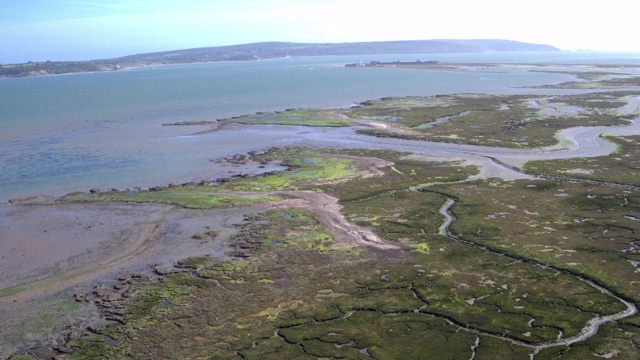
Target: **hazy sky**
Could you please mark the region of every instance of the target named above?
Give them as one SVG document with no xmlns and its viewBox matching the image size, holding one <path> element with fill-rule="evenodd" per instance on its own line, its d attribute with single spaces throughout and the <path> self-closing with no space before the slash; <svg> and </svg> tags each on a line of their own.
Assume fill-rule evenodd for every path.
<svg viewBox="0 0 640 360">
<path fill-rule="evenodd" d="M 552 45 L 566 50 L 583 49 L 626 51 L 640 51 L 640 43 L 637 39 L 637 9 L 631 0 L 426 0 L 419 1 L 401 0 L 168 0 L 0 0 L 0 63 L 53 60 L 77 60 L 113 57 L 145 52 L 268 41 L 315 42 L 342 42 L 454 38 L 459 39 L 485 38 L 514 40 Z"/>
</svg>

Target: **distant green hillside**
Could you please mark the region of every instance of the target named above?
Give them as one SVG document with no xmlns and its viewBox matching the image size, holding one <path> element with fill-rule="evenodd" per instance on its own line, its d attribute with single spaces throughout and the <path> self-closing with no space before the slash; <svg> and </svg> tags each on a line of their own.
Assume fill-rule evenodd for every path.
<svg viewBox="0 0 640 360">
<path fill-rule="evenodd" d="M 132 67 L 162 64 L 171 64 L 228 61 L 240 61 L 302 56 L 344 55 L 387 54 L 459 53 L 518 51 L 558 51 L 558 49 L 548 45 L 534 44 L 505 40 L 418 40 L 410 41 L 360 42 L 356 43 L 308 43 L 268 42 L 216 47 L 199 48 L 133 55 L 113 59 L 67 62 L 53 61 L 0 65 L 0 77 L 20 77 L 95 71 L 111 71 Z"/>
</svg>

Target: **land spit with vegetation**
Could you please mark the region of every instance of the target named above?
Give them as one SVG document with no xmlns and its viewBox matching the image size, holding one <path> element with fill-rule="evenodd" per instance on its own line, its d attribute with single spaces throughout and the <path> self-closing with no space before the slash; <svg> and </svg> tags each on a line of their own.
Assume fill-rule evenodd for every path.
<svg viewBox="0 0 640 360">
<path fill-rule="evenodd" d="M 292 57 L 340 55 L 399 54 L 458 53 L 500 52 L 525 51 L 560 51 L 550 45 L 526 43 L 509 40 L 487 39 L 465 40 L 441 39 L 439 40 L 419 40 L 343 43 L 310 43 L 266 42 L 235 45 L 176 50 L 152 53 L 136 54 L 117 58 L 83 61 L 30 61 L 18 64 L 0 64 L 0 78 L 26 77 L 88 72 L 118 71 L 130 68 L 174 64 L 186 64 L 228 61 L 250 61 Z"/>
<path fill-rule="evenodd" d="M 15 200 L 0 207 L 0 227 L 8 240 L 2 242 L 0 289 L 0 357 L 19 359 L 484 359 L 631 359 L 640 357 L 640 272 L 640 136 L 640 89 L 634 89 L 636 75 L 579 69 L 596 90 L 572 95 L 503 95 L 465 94 L 371 100 L 349 109 L 314 110 L 298 109 L 244 116 L 215 123 L 211 131 L 222 131 L 229 122 L 248 126 L 303 125 L 310 128 L 353 127 L 352 137 L 320 139 L 323 146 L 261 149 L 212 162 L 249 168 L 279 164 L 284 170 L 134 191 L 113 189 Z"/>
</svg>

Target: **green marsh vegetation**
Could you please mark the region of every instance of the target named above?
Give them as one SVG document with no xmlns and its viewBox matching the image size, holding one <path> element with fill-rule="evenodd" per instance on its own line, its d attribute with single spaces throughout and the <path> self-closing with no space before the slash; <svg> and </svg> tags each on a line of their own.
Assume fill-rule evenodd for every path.
<svg viewBox="0 0 640 360">
<path fill-rule="evenodd" d="M 640 76 L 631 73 L 604 71 L 597 71 L 581 71 L 577 72 L 567 71 L 554 71 L 576 76 L 581 81 L 571 81 L 558 84 L 538 86 L 541 88 L 569 89 L 605 89 L 636 88 L 640 87 Z M 550 71 L 542 71 L 546 73 Z"/>
<path fill-rule="evenodd" d="M 434 188 L 447 192 L 460 200 L 452 210 L 457 218 L 451 228 L 456 235 L 470 241 L 491 247 L 507 254 L 532 260 L 574 273 L 582 274 L 603 284 L 629 299 L 639 299 L 640 293 L 636 285 L 637 274 L 630 261 L 640 261 L 640 254 L 635 248 L 640 230 L 635 219 L 640 217 L 640 210 L 637 191 L 587 184 L 547 180 L 507 182 L 498 181 L 482 181 Z"/>
<path fill-rule="evenodd" d="M 638 191 L 608 186 L 545 179 L 508 181 L 493 179 L 465 181 L 479 170 L 456 162 L 428 162 L 415 160 L 406 153 L 377 150 L 277 149 L 253 156 L 255 161 L 279 161 L 289 169 L 261 176 L 233 179 L 211 186 L 172 188 L 141 192 L 112 192 L 68 195 L 63 201 L 147 202 L 178 205 L 203 211 L 256 204 L 257 209 L 242 225 L 230 243 L 249 249 L 242 256 L 219 262 L 207 257 L 189 257 L 176 265 L 179 272 L 162 275 L 157 281 L 141 282 L 121 321 L 96 331 L 118 342 L 103 342 L 93 331 L 67 345 L 78 350 L 65 358 L 149 359 L 166 358 L 203 359 L 295 359 L 481 358 L 546 359 L 565 358 L 640 357 L 640 316 L 636 315 L 601 325 L 595 336 L 568 346 L 558 340 L 578 336 L 591 319 L 623 312 L 627 307 L 616 296 L 636 304 L 640 303 L 638 283 L 640 200 Z M 561 97 L 469 95 L 380 99 L 353 109 L 339 110 L 350 118 L 382 122 L 434 139 L 510 147 L 552 145 L 554 131 L 571 126 L 625 124 L 627 117 L 618 114 L 625 92 Z M 612 138 L 621 146 L 610 157 L 527 163 L 525 171 L 562 174 L 590 166 L 593 178 L 632 182 L 639 155 L 636 137 Z M 337 198 L 349 223 L 371 230 L 396 250 L 356 244 L 342 230 L 331 227 L 326 213 L 317 209 L 276 206 L 288 197 L 270 191 L 320 193 Z M 451 199 L 456 200 L 449 212 L 454 218 L 445 237 L 440 232 L 445 219 L 440 210 Z M 378 175 L 372 176 L 363 159 L 379 159 Z M 313 111 L 291 111 L 290 118 L 321 117 Z M 587 283 L 587 279 L 613 292 L 614 297 Z M 447 122 L 425 126 L 448 116 Z"/>
<path fill-rule="evenodd" d="M 358 170 L 357 166 L 357 162 L 352 159 L 342 158 L 329 155 L 323 155 L 321 151 L 316 151 L 309 149 L 301 150 L 284 150 L 290 152 L 290 154 L 280 153 L 284 158 L 281 164 L 288 167 L 290 169 L 277 173 L 268 175 L 261 178 L 246 178 L 223 184 L 219 188 L 220 190 L 249 191 L 290 190 L 296 190 L 310 187 L 312 185 L 318 183 L 336 181 L 357 175 Z M 277 153 L 271 156 L 278 156 Z"/>
<path fill-rule="evenodd" d="M 549 161 L 530 161 L 525 164 L 523 171 L 535 174 L 562 176 L 573 178 L 592 179 L 636 185 L 640 185 L 640 136 L 627 136 L 623 137 L 605 136 L 604 139 L 615 144 L 618 149 L 613 153 L 607 156 L 587 158 L 564 159 Z"/>
<path fill-rule="evenodd" d="M 414 98 L 407 100 L 388 98 L 363 103 L 361 107 L 344 112 L 352 118 L 385 122 L 401 131 L 382 129 L 369 129 L 359 131 L 365 134 L 382 137 L 394 137 L 410 139 L 517 148 L 526 148 L 552 146 L 556 144 L 555 133 L 559 130 L 577 126 L 602 126 L 625 125 L 633 116 L 620 114 L 615 110 L 626 103 L 618 99 L 628 94 L 595 93 L 591 94 L 560 96 L 542 96 L 469 94 L 447 95 L 424 98 Z"/>
<path fill-rule="evenodd" d="M 65 196 L 61 201 L 73 201 L 77 202 L 98 201 L 121 202 L 146 203 L 169 204 L 187 208 L 198 209 L 202 209 L 225 208 L 250 205 L 265 202 L 281 200 L 283 198 L 272 195 L 250 194 L 241 194 L 225 195 L 207 188 L 202 188 L 197 190 L 191 189 L 175 189 L 167 188 L 162 190 L 133 192 L 127 191 L 109 192 L 97 194 L 75 194 Z"/>
<path fill-rule="evenodd" d="M 341 170 L 321 178 L 348 180 L 315 183 L 307 176 L 285 176 L 287 183 L 265 177 L 233 180 L 212 191 L 260 189 L 279 190 L 291 189 L 321 191 L 340 199 L 344 215 L 354 223 L 372 229 L 387 242 L 400 246 L 399 250 L 378 250 L 338 240 L 316 212 L 293 208 L 269 210 L 256 214 L 247 226 L 260 230 L 243 233 L 261 244 L 248 258 L 217 263 L 207 258 L 187 258 L 181 266 L 190 272 L 166 275 L 159 283 L 149 284 L 131 303 L 124 324 L 108 331 L 119 341 L 114 346 L 88 339 L 71 344 L 79 349 L 70 358 L 138 358 L 245 359 L 320 358 L 470 358 L 529 358 L 535 345 L 578 335 L 590 318 L 624 311 L 624 304 L 581 281 L 574 273 L 591 279 L 636 302 L 640 299 L 635 283 L 637 275 L 629 261 L 639 254 L 620 252 L 637 236 L 632 223 L 623 223 L 624 215 L 636 214 L 635 192 L 547 180 L 505 182 L 495 179 L 460 183 L 478 170 L 455 163 L 420 162 L 391 151 L 348 150 L 333 158 L 331 152 L 322 153 L 322 161 L 309 161 L 309 153 L 288 150 L 277 153 L 303 174 L 319 174 L 319 167 L 334 167 L 348 156 L 350 170 L 358 167 L 354 156 L 383 159 L 394 164 L 382 168 L 379 176 L 362 178 L 346 176 Z M 639 355 L 640 334 L 637 316 L 606 325 L 586 342 L 540 350 L 535 359 L 553 358 L 559 356 L 589 358 L 615 351 L 628 359 Z M 452 210 L 456 217 L 450 231 L 460 238 L 496 250 L 488 251 L 446 238 L 438 233 L 444 219 L 438 211 L 450 197 L 457 201 Z M 202 187 L 173 192 L 203 192 Z M 534 264 L 550 264 L 561 272 Z"/>
<path fill-rule="evenodd" d="M 309 188 L 318 183 L 338 181 L 357 176 L 362 171 L 354 158 L 332 155 L 325 150 L 299 149 L 274 149 L 267 153 L 253 155 L 254 161 L 271 161 L 278 160 L 288 170 L 272 173 L 268 173 L 260 176 L 237 179 L 233 181 L 226 180 L 214 186 L 197 186 L 157 188 L 144 191 L 117 191 L 101 192 L 93 194 L 81 193 L 70 194 L 63 197 L 59 201 L 81 202 L 94 201 L 126 202 L 171 204 L 187 208 L 200 209 L 225 208 L 277 201 L 284 199 L 277 195 L 264 194 L 261 192 Z"/>
<path fill-rule="evenodd" d="M 351 122 L 345 119 L 341 119 L 336 111 L 332 110 L 320 110 L 298 109 L 288 109 L 284 111 L 260 113 L 251 115 L 247 115 L 237 118 L 224 120 L 227 122 L 235 122 L 245 124 L 263 124 L 286 125 L 293 125 L 317 127 L 339 127 L 350 126 Z"/>
</svg>

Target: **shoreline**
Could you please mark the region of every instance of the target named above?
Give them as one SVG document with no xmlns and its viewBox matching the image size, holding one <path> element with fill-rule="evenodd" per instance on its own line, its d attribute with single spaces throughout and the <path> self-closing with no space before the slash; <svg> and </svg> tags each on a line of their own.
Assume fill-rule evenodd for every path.
<svg viewBox="0 0 640 360">
<path fill-rule="evenodd" d="M 34 138 L 21 128 L 9 129 L 8 134 L 13 134 L 17 141 L 3 143 L 3 160 L 7 159 L 7 174 L 4 178 L 6 196 L 0 196 L 0 201 L 5 202 L 12 198 L 21 198 L 51 193 L 39 189 L 49 188 L 60 189 L 54 194 L 59 196 L 71 191 L 84 191 L 92 188 L 129 187 L 164 184 L 174 181 L 183 182 L 218 176 L 201 176 L 195 163 L 184 161 L 191 156 L 196 161 L 200 161 L 200 168 L 206 168 L 203 154 L 223 139 L 210 137 L 188 138 L 163 140 L 159 137 L 164 133 L 176 133 L 184 130 L 155 129 L 159 123 L 182 120 L 189 121 L 209 120 L 211 111 L 206 109 L 220 107 L 215 112 L 224 117 L 252 113 L 244 110 L 245 106 L 235 106 L 240 99 L 230 99 L 228 109 L 225 101 L 221 99 L 217 105 L 216 101 L 181 119 L 180 113 L 162 110 L 156 115 L 132 107 L 133 114 L 123 118 L 120 114 L 91 117 L 85 120 L 83 113 L 63 113 L 60 117 L 68 118 L 72 124 L 69 128 L 76 133 L 71 134 L 58 124 L 63 121 L 56 119 L 46 122 L 46 117 L 38 115 L 34 121 L 42 130 L 36 130 L 42 138 Z M 322 108 L 341 108 L 354 101 L 364 101 L 375 97 L 354 97 L 348 102 L 331 98 L 319 102 Z M 571 91 L 515 89 L 513 93 L 576 93 Z M 189 167 L 181 174 L 189 174 L 182 178 L 172 178 L 160 175 L 159 172 L 176 175 L 179 167 Z M 65 173 L 77 173 L 78 187 L 68 187 L 72 180 L 64 178 Z M 248 147 L 234 146 L 228 155 L 250 151 Z M 109 147 L 103 144 L 108 137 L 116 139 L 120 145 Z M 125 134 L 117 130 L 130 125 L 134 134 Z M 78 161 L 77 153 L 80 149 L 89 161 Z M 124 185 L 122 180 L 130 174 L 136 177 Z M 186 148 L 188 141 L 195 145 L 191 155 Z M 103 180 L 111 175 L 117 183 L 109 184 Z M 100 167 L 105 169 L 104 176 L 96 173 L 93 169 Z M 283 138 L 295 138 L 297 134 L 287 134 L 280 132 Z M 269 107 L 255 106 L 259 110 L 274 111 Z M 30 171 L 43 163 L 47 165 L 38 171 Z M 25 149 L 32 153 L 30 157 L 21 156 Z M 279 108 L 297 107 L 297 104 L 287 104 Z M 229 132 L 230 136 L 243 137 L 236 132 Z M 20 182 L 34 184 L 33 187 L 20 185 Z M 153 138 L 145 132 L 152 127 Z M 215 149 L 210 158 L 219 157 Z M 159 161 L 162 157 L 168 160 L 166 165 Z M 149 120 L 157 116 L 158 121 L 154 124 Z M 92 172 L 77 171 L 81 168 L 86 168 Z M 172 152 L 168 152 L 169 146 L 177 148 Z M 200 144 L 210 141 L 208 148 Z M 154 171 L 153 166 L 166 169 Z M 499 93 L 498 89 L 494 89 L 488 93 Z M 392 91 L 390 96 L 401 96 Z M 129 169 L 125 173 L 118 168 Z M 131 76 L 120 76 L 117 78 L 128 78 Z M 253 138 L 249 141 L 263 141 Z M 20 174 L 20 176 L 8 176 L 12 174 Z M 433 92 L 427 89 L 426 94 Z M 113 101 L 116 108 L 118 102 Z M 530 81 L 524 80 L 518 84 Z M 201 106 L 199 101 L 195 106 Z"/>
<path fill-rule="evenodd" d="M 416 153 L 425 155 L 426 149 L 432 149 L 431 159 L 445 157 L 459 159 L 488 156 L 496 158 L 508 165 L 519 168 L 527 161 L 536 160 L 602 156 L 614 151 L 615 147 L 607 141 L 600 138 L 600 135 L 609 134 L 620 136 L 640 134 L 640 116 L 627 125 L 621 126 L 581 126 L 559 130 L 556 134 L 558 144 L 544 148 L 517 148 L 450 143 L 441 141 L 406 140 L 387 138 L 377 138 L 366 135 L 355 135 L 351 127 L 344 129 L 345 134 L 332 139 L 324 139 L 320 142 L 314 142 L 316 146 L 340 146 L 345 144 L 341 137 L 359 139 L 363 148 L 380 146 L 372 144 L 405 144 L 416 148 Z M 176 179 L 153 185 L 149 183 L 121 188 L 111 186 L 86 188 L 57 193 L 35 193 L 25 196 L 8 198 L 0 204 L 22 203 L 44 197 L 58 197 L 70 192 L 107 191 L 139 191 L 149 189 L 176 186 L 190 186 L 200 183 L 215 183 L 225 178 L 258 175 L 272 170 L 256 168 L 247 168 L 237 164 L 222 164 L 218 163 L 213 166 L 218 176 L 207 178 L 200 177 L 180 180 Z M 317 128 L 308 128 L 304 126 L 276 125 L 257 125 L 228 122 L 222 119 L 206 125 L 197 124 L 192 126 L 208 126 L 209 129 L 176 137 L 167 137 L 169 141 L 180 139 L 199 138 L 203 140 L 208 135 L 216 134 L 224 136 L 224 131 L 229 130 L 235 133 L 250 130 L 260 132 L 260 128 L 291 129 L 299 133 L 305 130 L 335 131 L 335 129 Z M 640 110 L 640 96 L 631 96 L 624 113 L 631 114 Z M 374 128 L 391 129 L 390 125 L 368 120 L 351 119 L 354 123 Z M 292 140 L 292 146 L 302 146 L 303 140 Z M 229 119 L 239 119 L 244 116 L 238 116 Z M 181 128 L 184 126 L 169 126 L 173 128 Z M 288 130 L 283 130 L 282 135 L 286 134 Z M 494 176 L 496 171 L 490 171 Z M 477 160 L 471 163 L 478 164 Z"/>
<path fill-rule="evenodd" d="M 257 61 L 263 61 L 285 59 L 289 57 L 276 57 L 272 58 L 247 60 L 223 60 L 205 61 L 191 62 L 169 63 L 151 63 L 127 65 L 122 65 L 122 67 L 118 69 L 90 70 L 86 71 L 78 71 L 62 73 L 57 73 L 37 74 L 21 76 L 8 76 L 0 75 L 0 80 L 7 79 L 12 79 L 57 76 L 81 74 L 106 73 L 126 71 L 144 68 L 149 68 L 170 66 L 191 65 L 205 64 L 224 63 L 250 62 Z M 24 65 L 24 63 L 18 64 L 6 64 L 9 65 Z M 90 61 L 100 61 L 98 60 L 87 60 Z"/>
<path fill-rule="evenodd" d="M 431 145 L 435 148 L 440 148 L 445 153 L 414 152 L 407 157 L 423 161 L 464 161 L 467 165 L 474 165 L 480 168 L 479 174 L 471 177 L 467 181 L 498 176 L 504 180 L 511 180 L 523 178 L 530 179 L 532 175 L 521 173 L 513 168 L 521 168 L 525 161 L 541 159 L 546 157 L 557 158 L 581 157 L 579 155 L 594 155 L 590 149 L 585 150 L 586 144 L 592 144 L 594 139 L 599 139 L 601 134 L 614 133 L 619 136 L 640 134 L 640 117 L 627 126 L 605 127 L 577 127 L 560 130 L 557 134 L 558 138 L 563 139 L 558 145 L 546 148 L 536 149 L 515 149 L 495 147 L 494 148 L 463 144 L 449 144 L 415 141 L 394 140 L 390 142 L 423 145 Z M 274 164 L 266 164 L 259 166 L 243 160 L 238 163 L 231 159 L 239 155 L 235 155 L 223 161 L 216 161 L 216 166 L 230 165 L 234 169 L 243 169 L 238 173 L 231 175 L 234 171 L 228 170 L 230 177 L 179 183 L 170 183 L 158 186 L 153 186 L 131 189 L 90 189 L 85 193 L 133 192 L 152 191 L 175 188 L 192 188 L 200 186 L 212 186 L 232 180 L 250 176 L 256 176 L 286 169 L 280 165 Z M 0 209 L 4 208 L 6 213 L 24 206 L 56 206 L 59 196 L 43 194 L 24 198 L 14 198 L 5 203 L 0 203 Z M 632 114 L 640 108 L 640 97 L 634 97 L 628 101 L 627 112 Z M 216 123 L 214 128 L 206 131 L 201 134 L 219 131 L 229 126 L 238 125 L 233 123 Z M 375 127 L 387 127 L 388 125 L 370 121 L 360 121 L 362 124 Z M 598 145 L 597 149 L 602 154 L 615 150 L 615 146 L 608 150 Z M 252 173 L 247 170 L 254 166 L 257 172 Z M 320 147 L 326 147 L 328 144 L 315 144 Z M 571 143 L 572 147 L 567 147 L 566 143 Z M 5 287 L 5 291 L 13 286 Z M 248 127 L 256 125 L 241 125 Z M 514 167 L 505 167 L 504 164 Z M 609 144 L 606 140 L 601 140 Z"/>
</svg>

